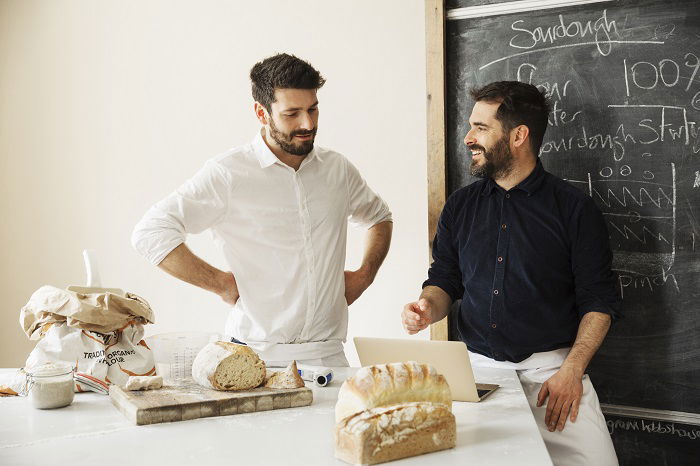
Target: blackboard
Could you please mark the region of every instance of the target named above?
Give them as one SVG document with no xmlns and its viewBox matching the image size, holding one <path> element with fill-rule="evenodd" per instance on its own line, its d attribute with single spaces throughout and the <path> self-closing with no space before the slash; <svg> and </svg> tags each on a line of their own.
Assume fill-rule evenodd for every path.
<svg viewBox="0 0 700 466">
<path fill-rule="evenodd" d="M 605 414 L 607 427 L 612 439 L 622 465 L 639 466 L 676 465 L 697 465 L 700 454 L 700 426 L 694 423 L 682 423 L 683 416 L 678 416 L 681 420 L 674 420 L 673 416 L 651 413 L 643 414 L 638 412 L 630 415 L 619 414 L 625 410 L 612 407 Z"/>
<path fill-rule="evenodd" d="M 473 103 L 468 94 L 469 88 L 500 80 L 521 80 L 545 90 L 555 106 L 540 154 L 545 169 L 589 193 L 605 215 L 614 256 L 613 266 L 623 298 L 624 319 L 615 324 L 588 369 L 602 403 L 690 413 L 700 413 L 700 175 L 700 6 L 696 0 L 674 1 L 620 0 L 536 11 L 451 20 L 448 8 L 445 29 L 445 135 L 448 194 L 474 181 L 467 171 L 470 159 L 463 143 Z M 691 448 L 700 446 L 699 438 Z"/>
<path fill-rule="evenodd" d="M 504 0 L 445 0 L 445 7 L 448 9 L 452 9 L 465 7 L 478 6 L 490 4 L 502 3 Z"/>
</svg>

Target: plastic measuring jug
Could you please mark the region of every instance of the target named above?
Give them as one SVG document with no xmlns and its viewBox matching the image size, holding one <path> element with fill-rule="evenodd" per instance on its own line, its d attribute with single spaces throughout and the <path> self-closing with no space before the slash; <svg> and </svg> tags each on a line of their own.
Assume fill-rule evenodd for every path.
<svg viewBox="0 0 700 466">
<path fill-rule="evenodd" d="M 162 375 L 164 379 L 175 380 L 180 380 L 191 377 L 192 364 L 199 351 L 211 341 L 216 341 L 220 338 L 220 334 L 204 332 L 175 332 L 154 335 L 146 338 L 146 343 L 153 352 L 157 375 Z"/>
</svg>

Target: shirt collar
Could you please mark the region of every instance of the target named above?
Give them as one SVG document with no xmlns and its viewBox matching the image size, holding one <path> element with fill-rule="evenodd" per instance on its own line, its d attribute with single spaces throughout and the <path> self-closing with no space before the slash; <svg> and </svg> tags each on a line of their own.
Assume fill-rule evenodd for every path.
<svg viewBox="0 0 700 466">
<path fill-rule="evenodd" d="M 276 163 L 283 164 L 268 147 L 262 135 L 263 127 L 257 133 L 252 143 L 253 148 L 257 159 L 260 164 L 261 168 L 266 168 Z M 316 158 L 319 162 L 323 161 L 318 152 L 315 145 L 311 152 L 307 155 L 301 165 L 304 165 Z"/>
<path fill-rule="evenodd" d="M 512 189 L 519 189 L 525 191 L 528 195 L 532 195 L 541 185 L 544 179 L 545 171 L 539 158 L 536 160 L 536 165 L 532 172 L 522 181 Z M 482 190 L 482 195 L 490 195 L 497 189 L 502 189 L 492 178 L 488 178 L 486 181 Z"/>
<path fill-rule="evenodd" d="M 482 194 L 483 196 L 487 196 L 493 193 L 499 187 L 492 178 L 487 178 L 483 186 L 481 195 Z"/>
<path fill-rule="evenodd" d="M 545 177 L 545 171 L 539 158 L 537 158 L 536 165 L 532 172 L 522 181 L 514 188 L 524 190 L 528 195 L 532 195 L 541 185 Z"/>
</svg>

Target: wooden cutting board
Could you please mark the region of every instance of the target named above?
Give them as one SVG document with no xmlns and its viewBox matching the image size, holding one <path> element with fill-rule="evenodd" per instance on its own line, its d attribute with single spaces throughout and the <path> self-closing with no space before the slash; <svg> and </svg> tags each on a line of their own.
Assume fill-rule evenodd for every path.
<svg viewBox="0 0 700 466">
<path fill-rule="evenodd" d="M 310 405 L 313 400 L 313 392 L 310 388 L 282 389 L 259 388 L 242 391 L 218 391 L 205 388 L 199 385 L 191 379 L 187 379 L 175 385 L 164 385 L 162 389 L 142 391 L 128 391 L 114 384 L 110 386 L 109 395 L 112 402 L 129 420 L 138 425 L 144 425 L 193 419 L 207 417 L 230 415 Z"/>
</svg>

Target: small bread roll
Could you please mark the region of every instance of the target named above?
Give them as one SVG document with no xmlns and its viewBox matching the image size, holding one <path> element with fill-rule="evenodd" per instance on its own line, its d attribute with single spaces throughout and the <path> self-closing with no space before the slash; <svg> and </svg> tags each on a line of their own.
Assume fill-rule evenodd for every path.
<svg viewBox="0 0 700 466">
<path fill-rule="evenodd" d="M 220 341 L 207 344 L 197 355 L 192 366 L 192 375 L 195 381 L 204 387 L 219 390 L 242 390 L 251 389 L 259 386 L 265 381 L 265 364 L 249 346 L 227 342 Z"/>
</svg>

